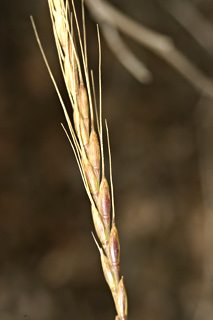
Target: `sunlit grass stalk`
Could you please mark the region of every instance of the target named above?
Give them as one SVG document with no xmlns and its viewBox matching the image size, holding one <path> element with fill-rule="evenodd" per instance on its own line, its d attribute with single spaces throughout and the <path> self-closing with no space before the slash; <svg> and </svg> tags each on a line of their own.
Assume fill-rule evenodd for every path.
<svg viewBox="0 0 213 320">
<path fill-rule="evenodd" d="M 104 275 L 112 294 L 114 300 L 117 313 L 116 320 L 127 320 L 127 297 L 123 279 L 120 275 L 120 247 L 118 233 L 115 222 L 115 217 L 110 150 L 109 141 L 108 129 L 106 124 L 110 164 L 110 189 L 105 174 L 102 131 L 101 70 L 101 55 L 99 31 L 98 32 L 99 54 L 99 114 L 96 125 L 94 119 L 94 103 L 95 97 L 93 87 L 93 77 L 92 80 L 92 88 L 88 69 L 86 39 L 86 32 L 84 15 L 84 11 L 82 8 L 83 18 L 83 37 L 81 37 L 80 30 L 74 4 L 72 2 L 73 15 L 71 15 L 68 1 L 60 0 L 48 0 L 54 35 L 60 63 L 65 83 L 70 100 L 73 112 L 73 127 L 66 108 L 64 104 L 57 86 L 51 72 L 39 40 L 37 36 L 40 47 L 61 103 L 69 129 L 70 134 L 64 129 L 74 151 L 86 191 L 90 200 L 92 216 L 96 233 L 101 245 L 94 238 L 99 250 Z M 73 31 L 73 19 L 78 34 L 77 38 L 80 49 L 80 55 L 77 51 Z"/>
</svg>

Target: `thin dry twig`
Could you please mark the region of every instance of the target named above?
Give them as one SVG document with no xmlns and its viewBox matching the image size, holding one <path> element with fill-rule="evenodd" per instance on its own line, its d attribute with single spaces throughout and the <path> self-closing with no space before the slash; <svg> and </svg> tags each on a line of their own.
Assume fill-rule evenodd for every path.
<svg viewBox="0 0 213 320">
<path fill-rule="evenodd" d="M 84 0 L 90 11 L 100 25 L 106 23 L 115 27 L 154 53 L 169 64 L 171 66 L 187 80 L 198 92 L 211 98 L 213 98 L 213 81 L 209 78 L 200 70 L 182 53 L 176 48 L 171 38 L 156 32 L 138 23 L 121 12 L 106 1 L 100 0 Z"/>
<path fill-rule="evenodd" d="M 100 110 L 98 122 L 98 133 L 96 133 L 96 125 L 94 119 L 94 111 L 91 86 L 88 68 L 86 42 L 86 36 L 84 10 L 83 11 L 83 38 L 81 35 L 74 4 L 72 1 L 73 14 L 78 36 L 77 38 L 80 48 L 80 55 L 77 51 L 73 34 L 72 21 L 68 1 L 60 0 L 48 0 L 54 35 L 60 63 L 65 83 L 72 107 L 74 127 L 73 126 L 53 76 L 50 69 L 34 25 L 34 28 L 41 51 L 59 97 L 69 129 L 69 134 L 63 126 L 66 134 L 72 147 L 79 167 L 83 182 L 91 204 L 92 216 L 96 233 L 101 245 L 100 247 L 95 239 L 100 253 L 103 272 L 112 294 L 114 300 L 117 313 L 116 320 L 127 320 L 127 297 L 123 279 L 120 275 L 120 247 L 118 233 L 115 222 L 112 180 L 112 176 L 110 173 L 111 188 L 111 192 L 105 175 L 105 171 L 103 147 L 102 112 L 101 71 L 101 54 L 99 30 L 98 31 L 99 55 L 99 106 Z M 110 167 L 111 165 L 111 155 L 109 149 L 110 159 Z"/>
</svg>

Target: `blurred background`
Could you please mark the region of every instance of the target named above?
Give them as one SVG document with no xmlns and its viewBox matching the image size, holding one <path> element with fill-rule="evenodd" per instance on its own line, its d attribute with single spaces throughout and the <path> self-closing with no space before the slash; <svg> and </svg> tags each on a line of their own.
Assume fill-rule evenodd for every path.
<svg viewBox="0 0 213 320">
<path fill-rule="evenodd" d="M 102 74 L 104 118 L 108 120 L 112 153 L 116 214 L 121 246 L 121 272 L 124 276 L 129 302 L 129 319 L 157 320 L 210 320 L 213 316 L 213 201 L 212 197 L 213 187 L 213 106 L 211 92 L 212 80 L 208 80 L 209 94 L 205 94 L 162 59 L 158 54 L 121 33 L 122 39 L 139 60 L 144 63 L 152 76 L 150 83 L 143 84 L 137 81 L 121 64 L 102 37 Z M 0 320 L 49 320 L 114 319 L 115 313 L 113 302 L 102 273 L 98 252 L 91 234 L 93 227 L 89 204 L 74 156 L 60 123 L 65 122 L 59 102 L 38 47 L 29 17 L 33 15 L 49 62 L 65 101 L 69 105 L 61 75 L 53 37 L 47 2 L 43 0 L 26 0 L 14 1 L 0 0 L 0 227 Z M 204 31 L 213 28 L 213 2 L 209 0 L 160 1 L 154 0 L 110 0 L 110 4 L 133 19 L 149 28 L 172 38 L 176 48 L 201 72 L 195 75 L 205 87 L 204 79 L 213 77 L 213 34 Z M 96 25 L 91 9 L 86 8 L 89 65 L 98 80 L 98 51 Z M 189 27 L 184 26 L 180 21 L 183 16 Z M 80 17 L 80 1 L 75 0 Z"/>
</svg>

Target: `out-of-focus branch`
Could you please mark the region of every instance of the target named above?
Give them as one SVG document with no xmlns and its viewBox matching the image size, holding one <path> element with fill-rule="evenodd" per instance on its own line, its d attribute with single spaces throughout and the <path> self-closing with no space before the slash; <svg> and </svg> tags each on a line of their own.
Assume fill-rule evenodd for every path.
<svg viewBox="0 0 213 320">
<path fill-rule="evenodd" d="M 106 23 L 115 27 L 157 55 L 175 69 L 179 73 L 199 92 L 213 99 L 213 81 L 210 79 L 201 71 L 186 57 L 177 49 L 170 38 L 166 36 L 153 31 L 150 29 L 136 22 L 124 14 L 107 2 L 102 0 L 84 0 L 88 8 L 100 25 Z"/>
<path fill-rule="evenodd" d="M 159 1 L 159 4 L 163 6 L 185 29 L 197 42 L 211 57 L 213 53 L 213 26 L 202 14 L 190 1 L 180 0 L 170 0 L 168 1 Z"/>
<path fill-rule="evenodd" d="M 168 36 L 162 35 L 158 33 L 153 31 L 146 27 L 138 23 L 121 12 L 106 1 L 102 0 L 84 0 L 87 6 L 92 14 L 96 19 L 100 23 L 107 23 L 114 26 L 119 30 L 126 34 L 141 44 L 148 47 L 154 51 L 168 51 L 172 45 L 172 40 Z"/>
<path fill-rule="evenodd" d="M 120 62 L 138 81 L 142 83 L 148 83 L 152 80 L 152 76 L 151 73 L 146 67 L 130 50 L 124 42 L 120 36 L 120 35 L 116 28 L 108 24 L 102 24 L 101 27 L 103 34 L 108 45 L 117 58 Z"/>
</svg>

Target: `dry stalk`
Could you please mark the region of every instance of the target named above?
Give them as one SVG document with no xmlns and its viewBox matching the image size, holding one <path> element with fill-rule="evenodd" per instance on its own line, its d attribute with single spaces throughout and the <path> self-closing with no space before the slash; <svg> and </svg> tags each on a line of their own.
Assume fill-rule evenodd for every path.
<svg viewBox="0 0 213 320">
<path fill-rule="evenodd" d="M 72 2 L 73 16 L 71 16 L 68 0 L 48 0 L 49 7 L 58 54 L 62 72 L 72 107 L 74 128 L 73 127 L 66 108 L 51 72 L 39 40 L 36 30 L 35 31 L 40 48 L 61 102 L 62 106 L 71 136 L 65 131 L 74 151 L 84 184 L 87 193 L 91 203 L 91 209 L 95 230 L 101 245 L 100 247 L 95 239 L 99 251 L 104 275 L 112 294 L 114 300 L 117 313 L 116 320 L 127 320 L 127 297 L 123 279 L 120 275 L 120 249 L 118 233 L 115 222 L 112 179 L 112 175 L 110 174 L 111 189 L 109 186 L 105 174 L 102 131 L 101 83 L 101 73 L 99 73 L 100 107 L 100 112 L 96 125 L 94 119 L 94 98 L 92 93 L 88 68 L 87 59 L 86 38 L 84 14 L 83 9 L 83 41 L 81 36 L 74 4 Z M 80 52 L 80 56 L 77 51 L 73 34 L 73 19 L 77 29 Z M 110 162 L 110 173 L 111 171 L 111 157 L 109 143 L 108 128 L 107 130 L 108 143 Z M 99 54 L 101 57 L 99 32 L 98 30 Z M 99 58 L 99 72 L 101 68 L 101 58 Z"/>
</svg>

